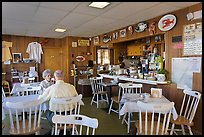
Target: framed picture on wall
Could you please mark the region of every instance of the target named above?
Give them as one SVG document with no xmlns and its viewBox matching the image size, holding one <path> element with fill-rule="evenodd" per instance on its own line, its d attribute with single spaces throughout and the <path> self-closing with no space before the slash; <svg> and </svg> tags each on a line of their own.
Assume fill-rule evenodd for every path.
<svg viewBox="0 0 204 137">
<path fill-rule="evenodd" d="M 99 36 L 97 36 L 93 38 L 93 41 L 94 45 L 99 45 Z"/>
<path fill-rule="evenodd" d="M 21 61 L 22 61 L 22 54 L 20 53 L 12 53 L 13 63 L 17 63 Z"/>
</svg>

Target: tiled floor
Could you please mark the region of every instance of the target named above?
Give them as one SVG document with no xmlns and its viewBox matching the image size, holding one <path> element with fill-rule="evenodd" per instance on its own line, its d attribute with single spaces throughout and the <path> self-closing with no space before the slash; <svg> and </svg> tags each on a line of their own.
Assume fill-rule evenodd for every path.
<svg viewBox="0 0 204 137">
<path fill-rule="evenodd" d="M 95 135 L 128 135 L 127 132 L 127 125 L 123 124 L 121 124 L 122 119 L 118 119 L 118 114 L 117 114 L 113 112 L 110 114 L 107 113 L 107 109 L 105 109 L 106 105 L 104 102 L 104 104 L 100 104 L 98 109 L 96 108 L 96 104 L 90 105 L 91 99 L 90 97 L 85 97 L 84 96 L 83 101 L 85 105 L 83 106 L 81 106 L 81 114 L 86 115 L 90 117 L 97 118 L 99 122 L 99 125 L 96 131 Z M 41 122 L 41 128 L 40 134 L 43 135 L 47 134 L 51 129 L 51 127 L 47 121 L 47 120 L 42 119 Z M 5 126 L 2 130 L 2 135 L 9 135 L 9 118 L 7 114 L 6 117 L 3 122 Z"/>
</svg>

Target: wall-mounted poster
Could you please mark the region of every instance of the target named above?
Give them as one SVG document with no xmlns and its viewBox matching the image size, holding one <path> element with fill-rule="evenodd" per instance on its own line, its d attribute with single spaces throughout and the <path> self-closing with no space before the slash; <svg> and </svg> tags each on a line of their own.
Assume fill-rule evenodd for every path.
<svg viewBox="0 0 204 137">
<path fill-rule="evenodd" d="M 93 38 L 93 44 L 95 45 L 99 45 L 99 36 L 97 36 Z"/>
<path fill-rule="evenodd" d="M 122 29 L 121 31 L 120 29 L 120 37 L 126 37 L 126 29 Z"/>
<path fill-rule="evenodd" d="M 72 47 L 77 47 L 77 42 L 72 42 Z"/>
<path fill-rule="evenodd" d="M 22 61 L 22 54 L 20 53 L 12 53 L 13 63 L 17 63 L 21 61 Z"/>
<path fill-rule="evenodd" d="M 90 46 L 90 41 L 88 40 L 78 40 L 78 46 Z"/>
<path fill-rule="evenodd" d="M 183 37 L 184 43 L 183 54 L 184 56 L 191 55 L 202 55 L 202 23 L 200 22 L 198 23 L 186 25 L 184 26 Z"/>
</svg>

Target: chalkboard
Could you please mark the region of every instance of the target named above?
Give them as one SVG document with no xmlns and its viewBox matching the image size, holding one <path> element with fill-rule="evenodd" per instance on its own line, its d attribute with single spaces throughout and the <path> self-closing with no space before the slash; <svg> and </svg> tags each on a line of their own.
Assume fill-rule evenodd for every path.
<svg viewBox="0 0 204 137">
<path fill-rule="evenodd" d="M 172 58 L 172 82 L 176 83 L 177 84 L 177 88 L 184 89 L 192 90 L 193 73 L 193 72 L 197 72 L 200 73 L 201 65 L 201 57 L 190 57 L 186 58 Z"/>
</svg>

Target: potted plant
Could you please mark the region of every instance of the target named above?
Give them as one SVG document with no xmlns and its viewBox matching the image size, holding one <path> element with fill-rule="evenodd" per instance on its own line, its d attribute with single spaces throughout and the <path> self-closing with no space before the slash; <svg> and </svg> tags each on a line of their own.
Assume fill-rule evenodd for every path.
<svg viewBox="0 0 204 137">
<path fill-rule="evenodd" d="M 168 76 L 169 72 L 165 69 L 159 69 L 157 72 L 157 80 L 159 81 L 163 81 L 168 80 Z"/>
</svg>

